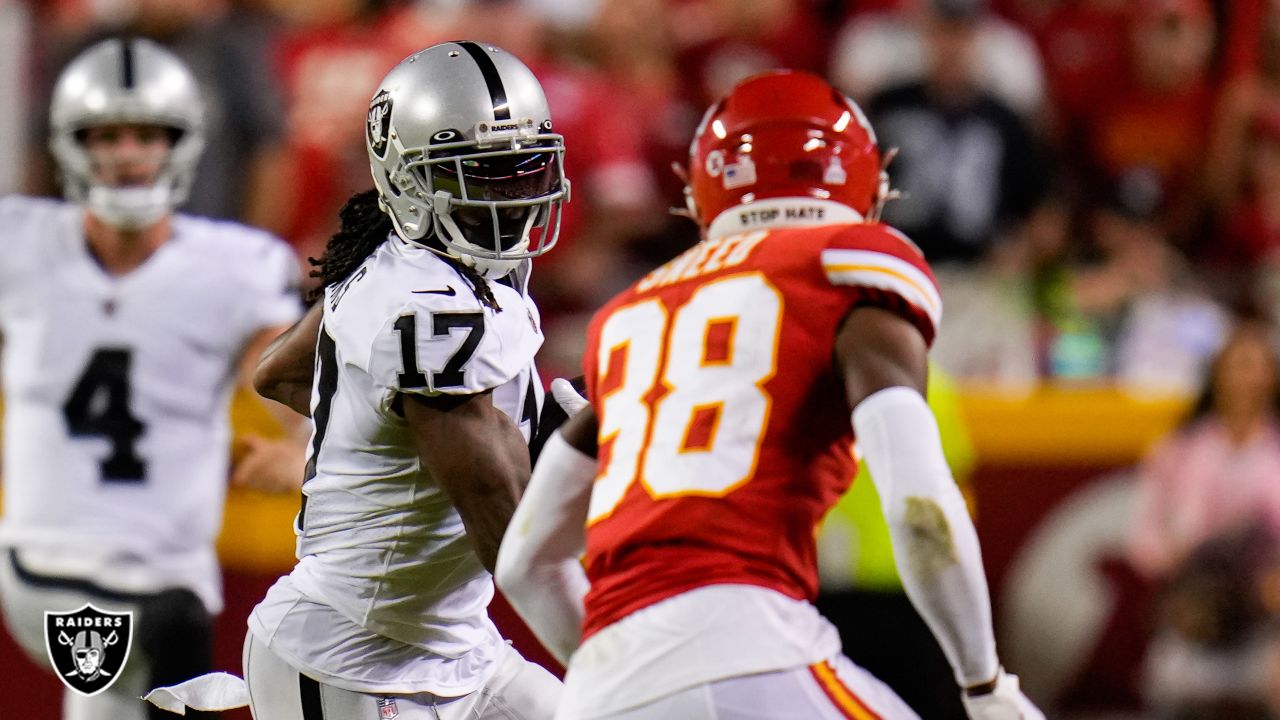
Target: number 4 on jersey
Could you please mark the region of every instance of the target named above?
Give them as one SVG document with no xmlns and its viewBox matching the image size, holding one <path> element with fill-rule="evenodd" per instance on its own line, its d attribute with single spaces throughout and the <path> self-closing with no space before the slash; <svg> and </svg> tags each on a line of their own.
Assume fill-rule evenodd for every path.
<svg viewBox="0 0 1280 720">
<path fill-rule="evenodd" d="M 131 351 L 123 348 L 103 348 L 95 352 L 62 408 L 69 432 L 74 437 L 106 437 L 111 443 L 110 453 L 101 463 L 102 480 L 110 482 L 141 482 L 145 475 L 145 462 L 136 454 L 136 440 L 145 432 L 145 425 L 133 415 L 130 409 L 130 381 Z"/>
</svg>

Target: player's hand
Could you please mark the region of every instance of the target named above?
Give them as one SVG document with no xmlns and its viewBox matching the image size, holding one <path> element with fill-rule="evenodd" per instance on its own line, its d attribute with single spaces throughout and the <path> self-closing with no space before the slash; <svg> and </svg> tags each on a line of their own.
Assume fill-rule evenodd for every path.
<svg viewBox="0 0 1280 720">
<path fill-rule="evenodd" d="M 556 401 L 569 417 L 573 417 L 589 405 L 589 401 L 575 389 L 569 380 L 562 378 L 552 379 L 550 386 L 551 393 Z"/>
<path fill-rule="evenodd" d="M 970 720 L 1045 720 L 1045 716 L 1022 692 L 1016 675 L 1010 674 L 1001 669 L 996 681 L 995 689 L 990 692 L 975 696 L 964 694 L 962 698 L 965 709 Z"/>
<path fill-rule="evenodd" d="M 302 482 L 305 463 L 305 450 L 299 443 L 287 440 L 275 440 L 247 434 L 236 439 L 235 454 L 238 458 L 233 467 L 231 484 L 236 487 L 243 487 L 269 493 L 288 493 L 298 491 Z"/>
</svg>

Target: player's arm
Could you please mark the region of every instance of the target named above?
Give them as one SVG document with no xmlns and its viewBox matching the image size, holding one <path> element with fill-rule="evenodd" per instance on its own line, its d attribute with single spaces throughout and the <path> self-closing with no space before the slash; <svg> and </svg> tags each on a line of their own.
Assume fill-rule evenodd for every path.
<svg viewBox="0 0 1280 720">
<path fill-rule="evenodd" d="M 273 493 L 295 492 L 302 482 L 305 459 L 304 419 L 274 403 L 265 403 L 285 435 L 280 439 L 251 433 L 237 434 L 235 439 L 236 457 L 231 476 L 232 485 Z M 257 331 L 246 344 L 240 363 L 239 384 L 247 389 L 253 384 L 257 367 L 264 356 L 290 329 L 284 326 L 271 326 Z"/>
<path fill-rule="evenodd" d="M 310 417 L 310 399 L 315 359 L 315 348 L 322 316 L 323 303 L 316 303 L 297 323 L 274 338 L 262 351 L 252 375 L 253 386 L 260 395 L 283 404 L 303 416 Z"/>
<path fill-rule="evenodd" d="M 503 541 L 498 558 L 495 580 L 513 607 L 547 649 L 562 663 L 566 663 L 579 643 L 584 612 L 583 600 L 589 584 L 579 559 L 585 550 L 585 530 L 591 492 L 596 470 L 597 419 L 594 410 L 588 406 L 576 413 L 548 440 L 541 453 L 529 484 Z"/>
<path fill-rule="evenodd" d="M 858 446 L 877 488 L 893 542 L 896 564 L 908 595 L 940 643 L 965 694 L 965 704 L 971 718 L 1044 718 L 1018 690 L 1016 677 L 1002 672 L 996 653 L 989 598 L 977 535 L 943 455 L 937 424 L 924 399 L 927 370 L 927 344 L 918 327 L 895 312 L 867 305 L 853 309 L 836 338 L 836 361 L 846 386 Z"/>
<path fill-rule="evenodd" d="M 487 570 L 494 570 L 500 542 L 530 475 L 529 454 L 525 439 L 513 422 L 493 404 L 490 391 L 467 395 L 441 395 L 401 394 L 404 413 L 422 464 L 445 491 L 458 511 L 477 554 Z"/>
</svg>

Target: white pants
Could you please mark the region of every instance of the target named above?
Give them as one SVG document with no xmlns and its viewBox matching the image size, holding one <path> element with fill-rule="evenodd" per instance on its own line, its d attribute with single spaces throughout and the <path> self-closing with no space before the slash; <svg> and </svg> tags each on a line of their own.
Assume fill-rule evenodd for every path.
<svg viewBox="0 0 1280 720">
<path fill-rule="evenodd" d="M 0 605 L 8 632 L 34 662 L 53 672 L 45 644 L 44 629 L 44 611 L 62 612 L 77 610 L 89 601 L 102 610 L 114 612 L 133 611 L 136 619 L 139 615 L 139 602 L 126 596 L 108 592 L 104 595 L 72 584 L 62 587 L 36 585 L 22 580 L 15 569 L 8 549 L 0 548 Z M 64 689 L 62 717 L 66 720 L 144 720 L 147 716 L 147 706 L 139 699 L 147 690 L 150 673 L 144 653 L 134 646 L 119 678 L 107 690 L 90 698 L 69 689 Z"/>
<path fill-rule="evenodd" d="M 562 689 L 560 681 L 540 666 L 526 660 L 509 645 L 504 645 L 495 674 L 483 688 L 461 697 L 445 698 L 428 693 L 389 695 L 365 694 L 326 685 L 301 674 L 272 651 L 251 632 L 246 636 L 243 655 L 244 676 L 249 688 L 250 706 L 255 720 L 349 720 L 394 717 L 398 720 L 552 720 Z"/>
<path fill-rule="evenodd" d="M 919 720 L 918 716 L 889 688 L 869 673 L 841 655 L 819 665 L 776 672 L 734 677 L 686 689 L 642 706 L 614 714 L 589 716 L 595 720 L 839 720 L 850 718 L 857 720 Z M 556 720 L 571 720 L 558 714 Z"/>
</svg>

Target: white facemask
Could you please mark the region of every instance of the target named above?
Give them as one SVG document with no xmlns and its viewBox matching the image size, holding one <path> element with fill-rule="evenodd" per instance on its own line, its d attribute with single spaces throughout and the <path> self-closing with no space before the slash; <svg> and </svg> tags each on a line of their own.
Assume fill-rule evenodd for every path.
<svg viewBox="0 0 1280 720">
<path fill-rule="evenodd" d="M 96 185 L 90 188 L 86 201 L 89 212 L 107 224 L 123 230 L 141 230 L 153 224 L 164 216 L 172 206 L 170 195 L 171 191 L 168 183 L 158 183 L 151 186 L 118 188 Z"/>
</svg>

